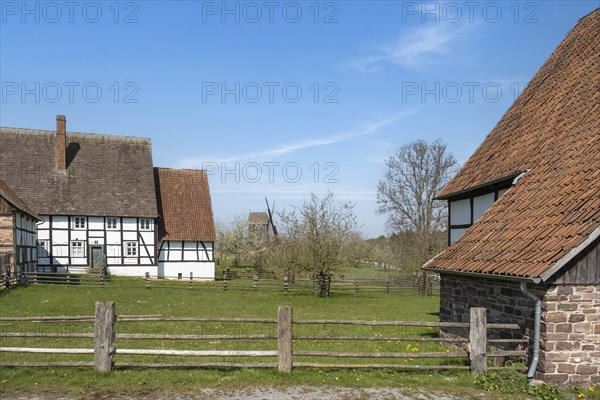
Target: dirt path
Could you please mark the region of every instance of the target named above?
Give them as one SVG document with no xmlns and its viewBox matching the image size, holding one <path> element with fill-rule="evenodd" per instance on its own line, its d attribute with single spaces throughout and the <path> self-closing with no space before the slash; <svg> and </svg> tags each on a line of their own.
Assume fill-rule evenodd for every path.
<svg viewBox="0 0 600 400">
<path fill-rule="evenodd" d="M 487 400 L 498 399 L 495 395 L 477 391 L 467 390 L 461 393 L 451 394 L 421 391 L 413 388 L 346 388 L 342 387 L 328 388 L 318 388 L 302 386 L 293 386 L 282 388 L 275 388 L 267 387 L 263 388 L 231 389 L 205 389 L 192 393 L 138 393 L 134 394 L 89 392 L 62 394 L 54 392 L 50 393 L 20 393 L 16 395 L 0 396 L 5 400 L 43 400 L 82 399 L 105 400 L 119 399 L 136 400 L 232 400 L 236 399 L 251 400 L 461 400 L 466 399 Z"/>
</svg>

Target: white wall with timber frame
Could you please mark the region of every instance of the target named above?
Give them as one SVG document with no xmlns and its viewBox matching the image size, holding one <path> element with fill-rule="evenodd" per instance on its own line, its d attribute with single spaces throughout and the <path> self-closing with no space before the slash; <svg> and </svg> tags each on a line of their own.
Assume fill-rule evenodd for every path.
<svg viewBox="0 0 600 400">
<path fill-rule="evenodd" d="M 54 216 L 42 215 L 43 220 L 38 226 L 37 250 L 38 264 L 38 271 L 51 272 L 65 272 L 79 268 L 93 267 L 97 257 L 101 254 L 109 273 L 114 275 L 143 276 L 147 272 L 157 277 L 156 246 L 156 237 L 155 220 L 151 218 L 80 216 Z"/>
<path fill-rule="evenodd" d="M 158 277 L 178 278 L 180 273 L 183 279 L 188 279 L 191 271 L 195 279 L 214 280 L 215 276 L 214 251 L 214 243 L 201 241 L 162 241 L 160 244 L 158 262 Z"/>
<path fill-rule="evenodd" d="M 16 271 L 17 273 L 28 272 L 34 272 L 36 269 L 36 247 L 37 225 L 36 219 L 26 214 L 18 211 L 14 213 L 14 227 L 15 259 Z"/>
<path fill-rule="evenodd" d="M 501 197 L 509 189 L 506 187 L 491 187 L 486 190 L 485 188 L 479 190 L 469 195 L 464 195 L 459 198 L 454 198 L 448 199 L 448 218 L 449 222 L 448 231 L 448 243 L 450 245 L 457 241 L 466 231 L 470 227 L 491 207 L 493 203 Z"/>
</svg>

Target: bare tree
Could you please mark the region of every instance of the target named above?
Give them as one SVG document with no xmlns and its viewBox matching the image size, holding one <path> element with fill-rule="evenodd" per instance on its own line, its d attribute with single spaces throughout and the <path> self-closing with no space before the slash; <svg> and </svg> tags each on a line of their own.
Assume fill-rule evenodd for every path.
<svg viewBox="0 0 600 400">
<path fill-rule="evenodd" d="M 422 263 L 433 256 L 440 238 L 440 233 L 446 229 L 445 223 L 446 209 L 443 203 L 434 200 L 435 194 L 441 190 L 457 167 L 457 162 L 453 155 L 447 151 L 446 145 L 439 139 L 429 143 L 421 139 L 404 145 L 386 161 L 386 169 L 383 180 L 378 183 L 377 201 L 379 206 L 377 211 L 388 216 L 388 230 L 394 234 L 405 232 L 411 232 L 415 234 L 417 241 L 416 247 L 418 263 Z"/>
<path fill-rule="evenodd" d="M 309 272 L 316 294 L 321 297 L 328 297 L 332 272 L 347 261 L 343 246 L 350 236 L 358 227 L 352 203 L 336 203 L 332 192 L 321 198 L 312 193 L 310 199 L 289 213 L 284 212 L 278 213 L 285 233 L 277 250 L 285 252 L 285 259 L 288 264 L 288 268 L 292 267 Z"/>
</svg>

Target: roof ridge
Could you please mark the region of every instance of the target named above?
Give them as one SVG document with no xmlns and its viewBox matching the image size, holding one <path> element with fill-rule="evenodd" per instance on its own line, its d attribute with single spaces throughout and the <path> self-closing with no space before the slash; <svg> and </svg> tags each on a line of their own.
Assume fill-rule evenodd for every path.
<svg viewBox="0 0 600 400">
<path fill-rule="evenodd" d="M 117 135 L 93 133 L 71 131 L 67 131 L 66 134 L 70 136 L 84 136 L 89 139 L 94 139 L 99 140 L 104 139 L 118 141 L 133 142 L 137 141 L 150 143 L 152 139 L 144 137 L 139 137 L 123 135 Z M 0 133 L 29 134 L 34 134 L 38 135 L 43 134 L 55 135 L 56 131 L 52 130 L 35 129 L 25 128 L 6 127 L 0 126 Z"/>
</svg>

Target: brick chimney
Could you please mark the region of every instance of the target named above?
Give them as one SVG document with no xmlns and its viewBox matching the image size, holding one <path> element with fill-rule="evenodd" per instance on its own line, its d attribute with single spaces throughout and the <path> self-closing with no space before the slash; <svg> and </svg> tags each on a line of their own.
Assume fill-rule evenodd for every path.
<svg viewBox="0 0 600 400">
<path fill-rule="evenodd" d="M 66 171 L 66 117 L 63 115 L 57 115 L 56 120 L 56 146 L 55 151 L 56 166 L 57 170 L 62 171 Z"/>
</svg>

